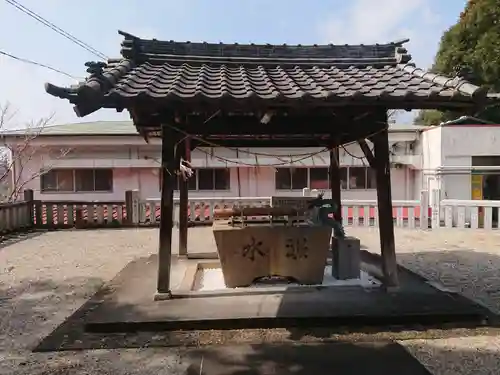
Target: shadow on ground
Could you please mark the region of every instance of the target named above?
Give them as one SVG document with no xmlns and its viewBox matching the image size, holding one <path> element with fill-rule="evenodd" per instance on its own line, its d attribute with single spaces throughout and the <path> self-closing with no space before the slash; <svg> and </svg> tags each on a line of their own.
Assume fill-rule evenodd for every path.
<svg viewBox="0 0 500 375">
<path fill-rule="evenodd" d="M 86 352 L 64 352 L 33 356 L 26 360 L 21 367 L 28 371 L 18 370 L 17 374 L 43 375 L 49 374 L 94 374 L 103 373 L 116 374 L 201 375 L 213 375 L 215 368 L 217 374 L 249 375 L 256 374 L 266 375 L 272 373 L 271 369 L 277 369 L 274 373 L 278 375 L 285 374 L 358 374 L 349 370 L 356 366 L 335 357 L 328 364 L 322 359 L 320 363 L 325 366 L 316 371 L 315 364 L 312 360 L 322 355 L 328 356 L 337 349 L 337 344 L 320 347 L 316 344 L 310 345 L 294 345 L 291 351 L 288 344 L 265 344 L 263 345 L 236 345 L 193 349 L 169 348 L 154 348 L 131 350 L 102 350 Z M 416 347 L 412 345 L 409 350 L 433 375 L 463 375 L 494 374 L 500 365 L 500 359 L 497 351 L 487 350 L 478 350 L 474 347 L 456 349 L 435 346 L 432 342 L 424 342 Z M 370 348 L 369 344 L 362 348 L 351 349 L 359 355 L 365 354 L 382 353 L 380 361 L 391 358 L 401 366 L 401 361 L 408 361 L 399 359 L 392 353 L 402 348 L 394 348 L 391 354 L 390 349 Z M 405 374 L 430 374 L 412 363 L 398 373 Z M 303 352 L 304 355 L 293 358 L 288 355 L 275 357 L 287 352 Z M 362 362 L 363 358 L 356 356 L 356 362 Z M 369 369 L 364 374 L 377 374 Z M 344 346 L 344 352 L 349 347 Z"/>
<path fill-rule="evenodd" d="M 399 276 L 401 284 L 400 294 L 417 292 L 414 300 L 409 299 L 408 304 L 417 306 L 428 305 L 427 311 L 432 312 L 435 307 L 443 310 L 442 316 L 425 318 L 426 307 L 423 306 L 423 324 L 412 324 L 410 315 L 407 324 L 403 316 L 398 316 L 393 325 L 389 322 L 383 325 L 363 328 L 361 336 L 357 327 L 333 327 L 289 328 L 291 338 L 298 341 L 310 336 L 326 339 L 346 335 L 366 339 L 372 336 L 382 339 L 387 338 L 402 340 L 420 338 L 438 338 L 464 336 L 481 334 L 490 335 L 500 333 L 500 320 L 498 315 L 500 310 L 500 259 L 497 255 L 469 250 L 449 250 L 441 251 L 406 253 L 398 254 Z M 373 258 L 380 260 L 379 256 L 364 250 L 362 256 L 363 261 Z M 438 295 L 432 292 L 427 296 L 428 290 L 443 289 Z M 479 311 L 480 319 L 475 321 L 473 311 Z M 282 309 L 287 310 L 285 297 Z M 469 320 L 466 310 L 470 310 L 472 313 Z M 483 324 L 483 317 L 487 320 Z M 398 302 L 395 298 L 394 303 Z"/>
<path fill-rule="evenodd" d="M 124 287 L 124 279 L 128 279 L 129 284 L 145 276 L 140 271 L 135 274 L 131 274 L 125 270 L 138 261 L 134 261 L 121 271 L 113 281 L 102 288 L 41 342 L 34 351 L 79 350 L 101 348 L 111 349 L 122 348 L 165 347 L 181 347 L 271 343 L 314 343 L 344 341 L 384 342 L 388 340 L 424 339 L 497 334 L 498 329 L 490 325 L 479 326 L 475 323 L 471 325 L 459 325 L 455 322 L 425 326 L 420 325 L 351 326 L 347 325 L 343 326 L 332 320 L 327 324 L 318 327 L 318 321 L 302 322 L 300 327 L 275 328 L 271 326 L 235 329 L 231 327 L 217 327 L 213 329 L 188 329 L 175 320 L 182 318 L 168 317 L 173 321 L 168 329 L 162 328 L 125 332 L 89 332 L 85 327 L 88 316 L 104 302 L 112 307 L 107 311 L 114 311 L 118 314 L 140 315 L 136 304 L 114 301 L 113 296 L 117 289 Z M 461 266 L 450 266 L 451 271 L 458 281 L 460 290 L 481 290 L 478 298 L 487 301 L 493 295 L 492 290 L 500 287 L 500 279 L 495 277 L 499 271 L 492 268 L 500 264 L 500 260 L 484 253 L 447 251 L 442 253 L 425 253 L 401 254 L 400 261 L 408 267 L 418 263 L 418 268 L 423 267 L 430 274 L 435 274 L 436 262 L 447 262 L 451 265 Z M 35 300 L 22 302 L 17 308 L 16 315 L 38 314 L 39 304 Z M 48 292 L 67 287 L 47 283 L 38 286 L 39 293 Z M 467 279 L 458 277 L 472 272 L 474 286 L 467 286 Z M 447 287 L 453 287 L 451 275 L 445 272 L 444 276 L 448 283 Z M 153 294 L 145 291 L 144 296 L 145 300 L 150 300 Z M 441 281 L 440 277 L 434 276 L 434 281 Z M 479 283 L 483 283 L 486 288 L 481 289 Z M 88 281 L 97 284 L 98 280 Z"/>
<path fill-rule="evenodd" d="M 154 370 L 171 374 L 226 374 L 245 375 L 270 373 L 285 374 L 307 374 L 358 373 L 377 374 L 397 371 L 408 374 L 428 374 L 400 346 L 391 341 L 395 336 L 373 331 L 368 335 L 349 334 L 349 329 L 339 336 L 338 328 L 320 327 L 309 329 L 263 329 L 174 332 L 150 332 L 99 334 L 83 332 L 84 316 L 113 292 L 113 283 L 102 289 L 40 343 L 36 351 L 102 348 L 134 348 L 157 347 L 146 351 L 94 352 L 74 365 L 83 369 L 92 366 L 86 362 L 95 358 L 116 370 L 132 373 L 129 369 Z M 34 348 L 38 335 L 47 330 L 55 313 L 63 315 L 74 311 L 76 302 L 91 298 L 91 290 L 96 290 L 103 280 L 74 278 L 61 283 L 48 280 L 35 282 L 25 279 L 17 288 L 0 288 L 0 315 L 2 323 L 0 335 L 31 335 Z M 460 249 L 456 250 L 407 253 L 398 254 L 398 260 L 402 265 L 428 279 L 459 291 L 464 295 L 482 303 L 497 313 L 500 308 L 500 257 L 489 253 Z M 500 368 L 499 352 L 488 349 L 460 349 L 424 340 L 403 345 L 435 374 L 476 374 L 480 368 Z M 482 329 L 463 329 L 450 333 L 451 337 L 498 334 L 496 330 L 486 327 Z M 441 331 L 423 329 L 421 339 L 449 337 Z M 135 306 L 128 304 L 117 304 L 116 308 L 130 310 Z M 412 332 L 407 337 L 399 335 L 399 339 L 420 337 Z M 9 349 L 5 339 L 1 349 Z M 393 367 L 382 367 L 389 362 Z M 67 357 L 75 354 L 66 352 Z M 465 362 L 469 367 L 464 370 Z"/>
<path fill-rule="evenodd" d="M 391 373 L 395 374 L 422 375 L 430 374 L 417 360 L 407 353 L 405 349 L 395 342 L 379 342 L 377 343 L 341 343 L 298 345 L 276 345 L 271 344 L 238 346 L 200 349 L 189 352 L 188 357 L 192 363 L 188 368 L 187 374 L 223 375 L 228 374 L 236 375 L 269 374 L 295 374 L 300 375 L 319 374 L 337 374 L 341 375 L 356 374 L 384 375 Z"/>
<path fill-rule="evenodd" d="M 49 335 L 54 329 L 54 324 L 62 322 L 76 310 L 81 304 L 87 300 L 102 286 L 103 282 L 100 278 L 88 278 L 74 277 L 61 282 L 56 282 L 52 280 L 21 280 L 16 284 L 9 287 L 0 285 L 0 350 L 23 349 L 31 349 L 37 345 L 40 338 Z"/>
<path fill-rule="evenodd" d="M 437 251 L 427 252 L 405 253 L 398 254 L 398 261 L 401 265 L 428 280 L 438 282 L 445 287 L 453 289 L 467 297 L 486 306 L 498 315 L 500 312 L 500 256 L 491 253 L 475 251 L 471 249 L 461 249 L 436 252 Z"/>
<path fill-rule="evenodd" d="M 31 230 L 24 232 L 18 232 L 6 234 L 0 236 L 0 251 L 6 247 L 13 245 L 20 242 L 40 236 L 48 231 L 36 230 Z"/>
</svg>

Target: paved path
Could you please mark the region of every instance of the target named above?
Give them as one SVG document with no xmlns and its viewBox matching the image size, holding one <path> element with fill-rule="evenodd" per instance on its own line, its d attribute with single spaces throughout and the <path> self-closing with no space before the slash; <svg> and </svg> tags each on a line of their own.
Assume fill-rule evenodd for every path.
<svg viewBox="0 0 500 375">
<path fill-rule="evenodd" d="M 31 354 L 30 350 L 43 337 L 47 335 L 82 304 L 104 282 L 110 279 L 132 259 L 157 252 L 158 229 L 127 229 L 123 230 L 68 231 L 49 232 L 0 248 L 0 374 L 88 374 L 92 373 L 115 374 L 183 374 L 189 364 L 178 349 L 157 349 L 109 350 L 69 353 Z M 401 263 L 433 280 L 458 289 L 468 296 L 484 303 L 494 310 L 500 313 L 500 231 L 445 229 L 426 231 L 398 229 L 396 233 L 398 258 Z M 500 337 L 469 337 L 438 340 L 418 340 L 406 341 L 401 343 L 436 375 L 453 374 L 496 374 L 500 365 Z M 206 252 L 215 249 L 210 228 L 191 228 L 189 234 L 189 251 Z M 348 234 L 361 238 L 362 244 L 376 253 L 379 247 L 378 233 L 375 229 L 347 228 Z M 177 237 L 173 249 L 177 249 Z"/>
</svg>

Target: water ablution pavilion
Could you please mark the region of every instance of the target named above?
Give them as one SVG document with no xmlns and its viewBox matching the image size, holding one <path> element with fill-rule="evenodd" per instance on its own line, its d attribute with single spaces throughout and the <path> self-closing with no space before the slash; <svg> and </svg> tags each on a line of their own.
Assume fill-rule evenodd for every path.
<svg viewBox="0 0 500 375">
<path fill-rule="evenodd" d="M 425 308 L 438 314 L 469 313 L 474 309 L 455 295 L 436 289 L 397 265 L 390 180 L 390 155 L 388 141 L 388 111 L 422 109 L 457 110 L 473 113 L 499 99 L 486 89 L 469 83 L 464 76 L 466 69 L 458 70 L 456 77 L 445 77 L 416 67 L 404 45 L 408 40 L 372 45 L 310 45 L 226 44 L 145 40 L 121 31 L 123 37 L 121 57 L 104 62 L 87 62 L 88 79 L 76 86 L 65 88 L 46 84 L 47 93 L 71 101 L 78 117 L 83 117 L 103 108 L 129 111 L 138 132 L 146 138 L 162 137 L 161 167 L 163 172 L 161 195 L 161 220 L 159 232 L 159 251 L 154 263 L 157 268 L 156 295 L 164 298 L 154 298 L 153 282 L 145 283 L 135 310 L 143 308 L 142 320 L 168 320 L 171 313 L 171 321 L 245 317 L 325 317 L 369 314 L 382 315 L 390 310 L 393 315 L 413 314 Z M 190 271 L 186 268 L 179 277 L 175 275 L 180 264 L 187 264 L 188 218 L 188 187 L 186 179 L 180 178 L 179 256 L 172 254 L 173 220 L 173 196 L 182 159 L 188 160 L 191 151 L 204 143 L 234 148 L 266 147 L 271 148 L 322 147 L 330 150 L 330 175 L 331 197 L 336 202 L 335 217 L 341 217 L 341 190 L 339 166 L 339 146 L 357 141 L 370 165 L 376 172 L 381 257 L 362 252 L 361 263 L 377 262 L 380 283 L 389 288 L 381 288 L 375 293 L 366 293 L 363 288 L 311 288 L 311 293 L 293 293 L 261 290 L 242 297 L 237 293 L 204 295 L 178 293 L 176 280 Z M 155 270 L 136 271 L 134 285 L 120 289 L 137 290 Z M 259 241 L 252 237 L 254 243 L 243 249 L 259 253 Z M 107 310 L 98 314 L 102 322 L 114 314 Z M 279 295 L 278 299 L 262 299 L 265 293 Z M 131 314 L 122 316 L 123 320 L 134 320 Z"/>
</svg>

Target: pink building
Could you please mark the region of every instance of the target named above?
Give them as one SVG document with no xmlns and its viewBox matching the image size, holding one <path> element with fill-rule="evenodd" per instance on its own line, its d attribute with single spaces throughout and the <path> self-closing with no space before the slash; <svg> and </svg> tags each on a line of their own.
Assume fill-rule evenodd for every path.
<svg viewBox="0 0 500 375">
<path fill-rule="evenodd" d="M 149 143 L 139 136 L 131 122 L 89 122 L 46 127 L 30 142 L 28 150 L 14 156 L 13 180 L 25 189 L 29 188 L 35 190 L 35 199 L 50 200 L 107 201 L 124 199 L 125 191 L 138 189 L 142 199 L 159 198 L 160 179 L 159 162 L 161 148 L 159 139 L 151 139 Z M 302 195 L 302 188 L 323 189 L 328 188 L 328 177 L 329 153 L 320 148 L 294 149 L 233 149 L 213 147 L 203 147 L 192 151 L 192 163 L 195 173 L 190 182 L 190 198 L 207 197 L 264 197 L 276 195 Z M 388 135 L 392 153 L 392 195 L 394 200 L 417 200 L 422 189 L 421 156 L 415 149 L 422 131 L 418 126 L 393 127 Z M 374 176 L 362 157 L 362 152 L 355 143 L 341 150 L 340 155 L 343 177 L 342 181 L 343 199 L 368 200 L 376 199 Z M 23 144 L 25 137 L 25 131 L 15 131 L 4 134 L 6 142 L 10 145 Z"/>
</svg>

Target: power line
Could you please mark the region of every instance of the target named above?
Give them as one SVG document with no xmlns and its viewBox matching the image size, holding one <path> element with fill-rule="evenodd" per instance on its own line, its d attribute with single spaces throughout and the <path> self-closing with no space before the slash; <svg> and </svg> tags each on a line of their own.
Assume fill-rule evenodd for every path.
<svg viewBox="0 0 500 375">
<path fill-rule="evenodd" d="M 88 44 L 79 39 L 55 25 L 38 14 L 14 0 L 4 0 L 9 4 L 51 29 L 57 33 L 63 36 L 86 50 L 91 53 L 104 60 L 107 60 L 108 58 L 105 54 L 97 50 Z"/>
<path fill-rule="evenodd" d="M 47 69 L 61 74 L 66 76 L 77 80 L 81 80 L 81 79 L 63 71 L 44 64 L 34 61 L 18 57 L 14 55 L 8 53 L 4 51 L 0 50 L 0 55 L 3 55 L 18 61 L 37 66 L 42 67 Z"/>
</svg>

